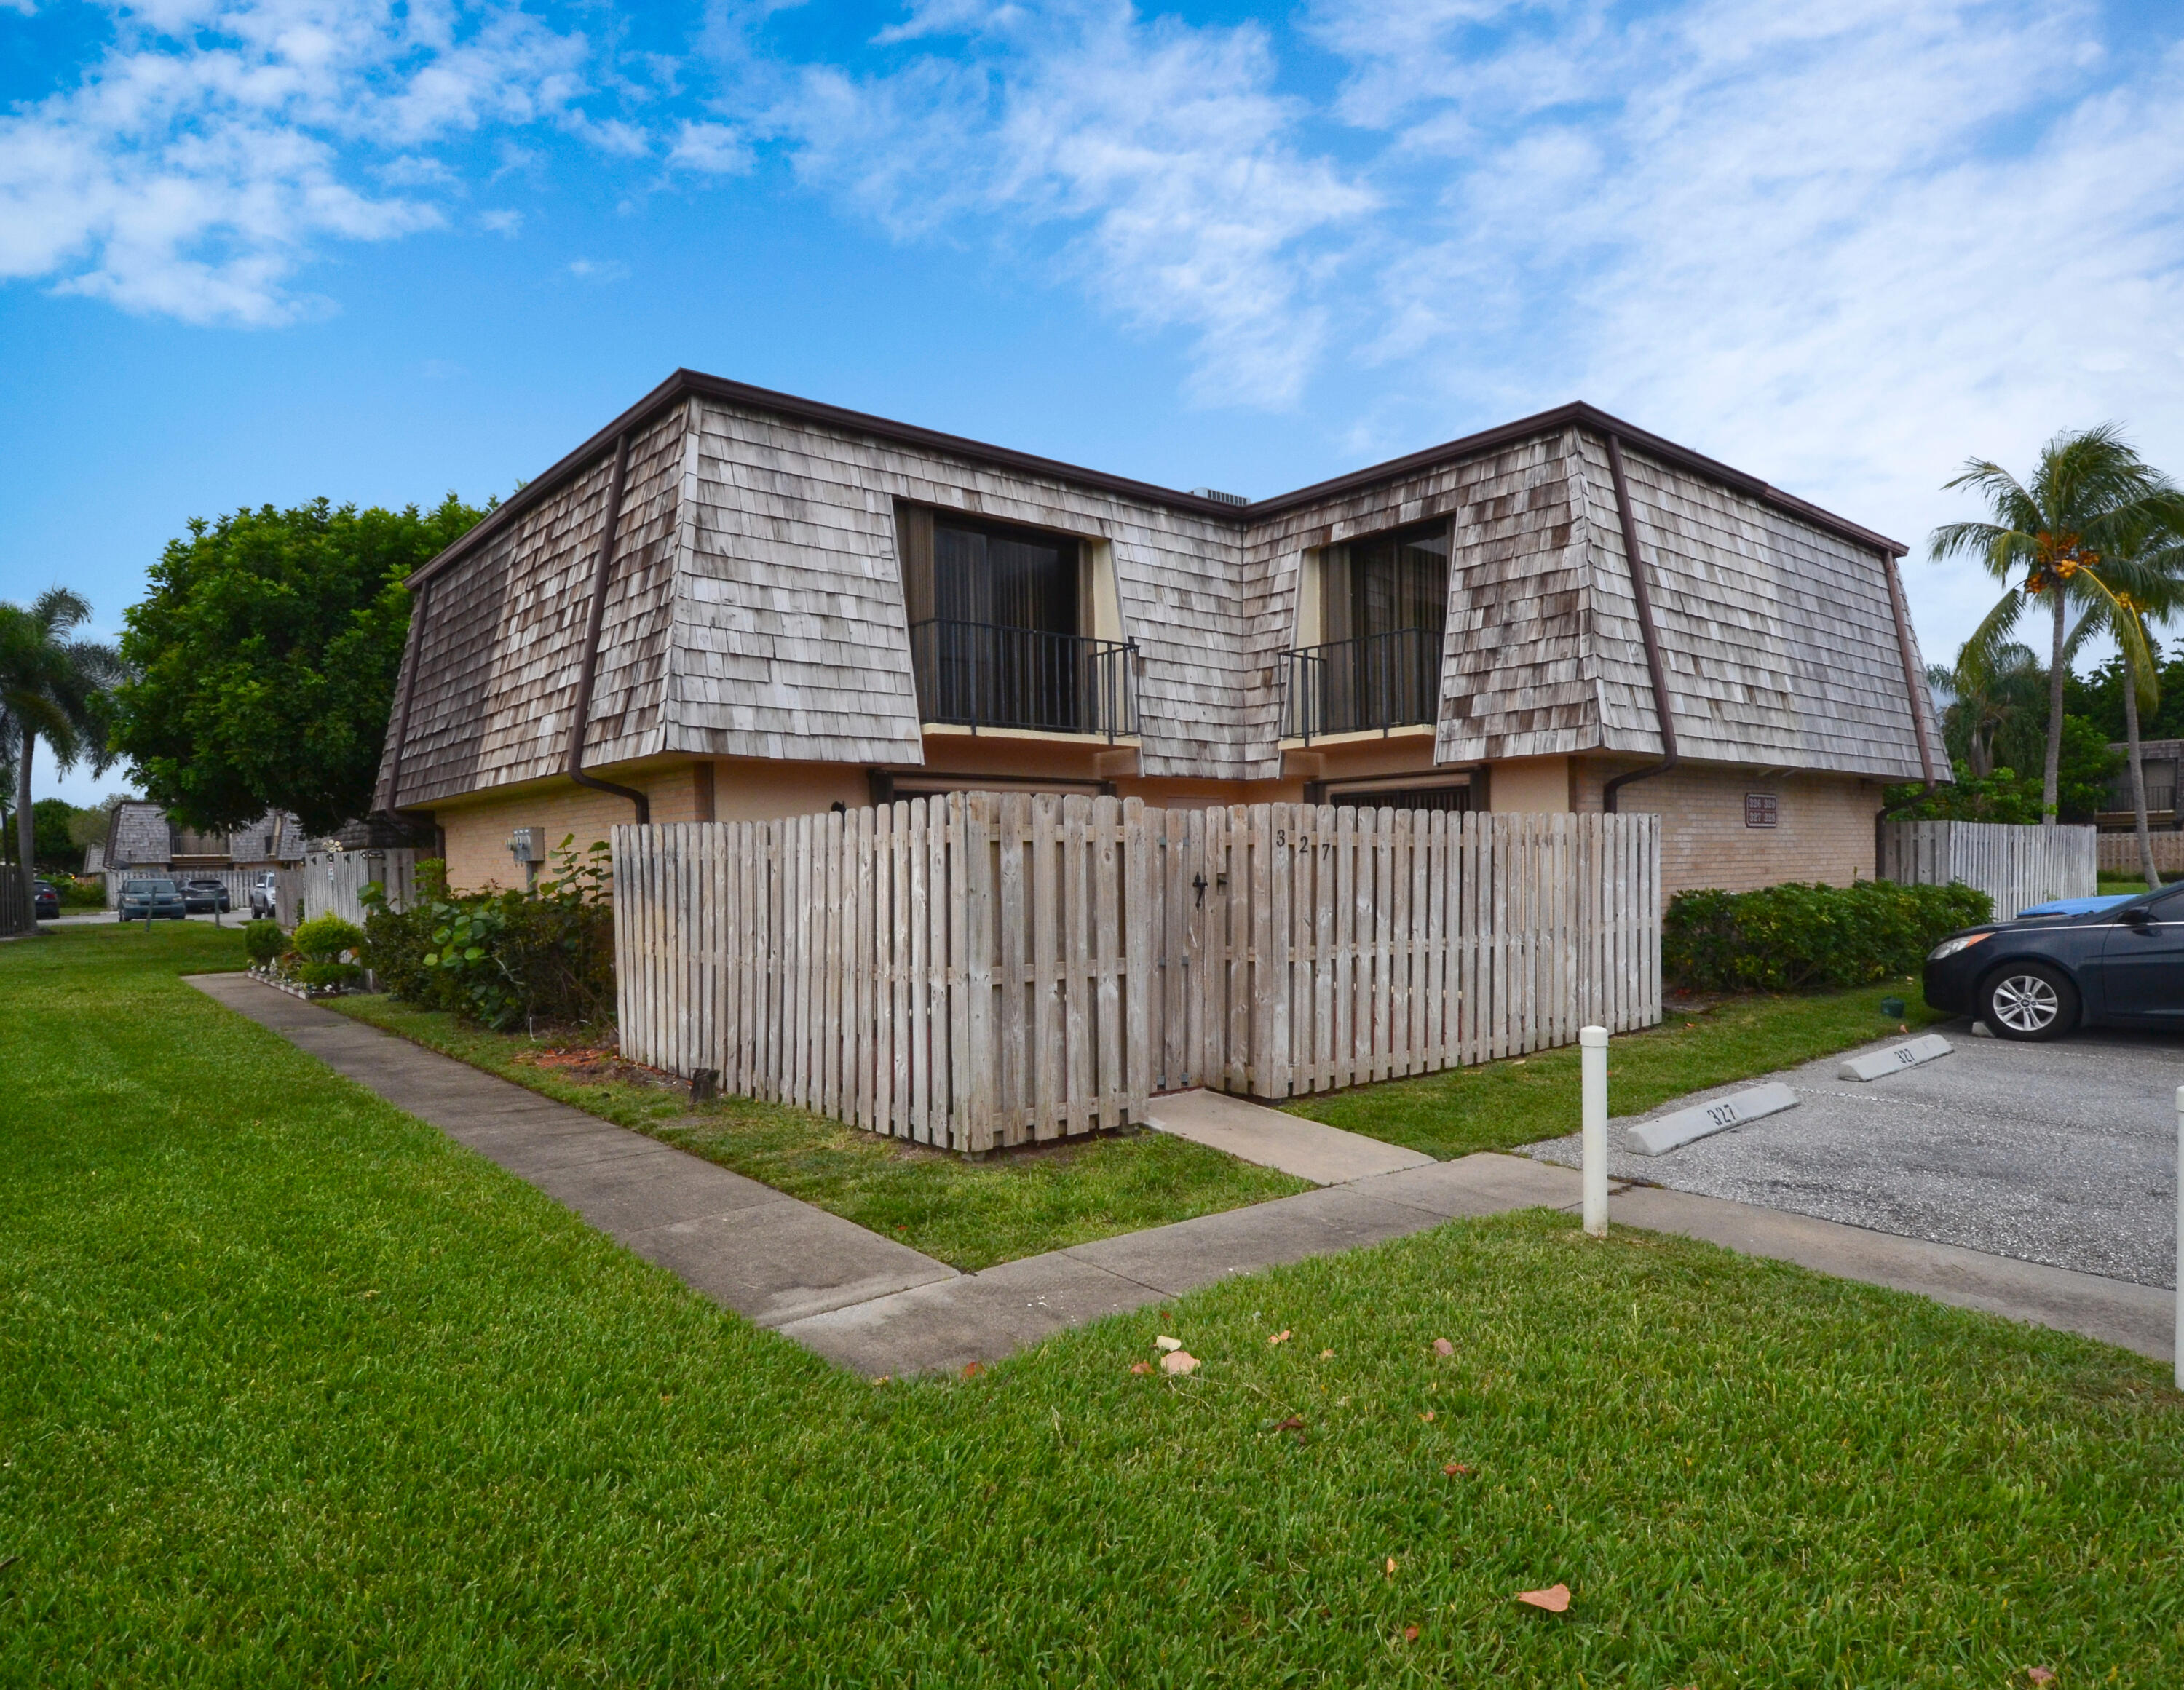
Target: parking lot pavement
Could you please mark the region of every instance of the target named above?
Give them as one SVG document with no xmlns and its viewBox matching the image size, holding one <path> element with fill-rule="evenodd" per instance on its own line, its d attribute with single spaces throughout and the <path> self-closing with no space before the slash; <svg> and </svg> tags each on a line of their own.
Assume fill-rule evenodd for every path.
<svg viewBox="0 0 2184 1690">
<path fill-rule="evenodd" d="M 2176 1285 L 2176 1087 L 2184 1082 L 2184 1037 L 2114 1032 L 2085 1033 L 2053 1044 L 2022 1044 L 1974 1037 L 1967 1021 L 1944 1024 L 1953 1054 L 1864 1084 L 1836 1078 L 1847 1053 L 1774 1075 L 1798 1092 L 1798 1107 L 1649 1159 L 1613 1151 L 1613 1176 L 2160 1287 Z M 1570 1166 L 1580 1160 L 1575 1135 L 1528 1147 L 1525 1154 Z M 1734 1093 L 1763 1082 L 1757 1079 L 1677 1099 L 1656 1115 Z M 1610 1142 L 1619 1147 L 1624 1129 L 1646 1115 L 1613 1121 Z"/>
</svg>

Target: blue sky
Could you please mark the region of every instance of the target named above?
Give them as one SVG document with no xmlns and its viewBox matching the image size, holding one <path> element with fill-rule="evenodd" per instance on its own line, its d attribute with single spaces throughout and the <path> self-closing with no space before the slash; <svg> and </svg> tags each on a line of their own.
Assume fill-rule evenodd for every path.
<svg viewBox="0 0 2184 1690">
<path fill-rule="evenodd" d="M 163 542 L 194 514 L 315 497 L 393 504 L 506 492 L 681 364 L 1164 483 L 1267 494 L 1580 397 L 1911 542 L 1962 509 L 1939 484 L 1970 453 L 2020 465 L 2055 429 L 2120 418 L 2157 464 L 2184 468 L 2184 8 L 1869 0 L 1710 0 L 1688 4 L 1316 0 L 1290 9 L 1072 4 L 341 5 L 324 0 L 0 1 L 0 406 L 6 426 L 0 598 L 74 584 L 112 630 Z M 1913 554 L 1905 575 L 1928 656 L 1945 659 L 1992 598 L 1984 577 Z M 81 800 L 116 784 L 78 776 L 58 789 Z"/>
</svg>

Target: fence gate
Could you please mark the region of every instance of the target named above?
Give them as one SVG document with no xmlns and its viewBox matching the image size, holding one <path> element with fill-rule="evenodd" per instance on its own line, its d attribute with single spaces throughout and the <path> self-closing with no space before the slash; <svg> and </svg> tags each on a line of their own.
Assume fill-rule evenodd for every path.
<svg viewBox="0 0 2184 1690">
<path fill-rule="evenodd" d="M 769 822 L 617 826 L 613 834 L 619 1020 L 627 1054 L 680 1074 L 716 1068 L 727 1090 L 811 1109 L 877 1131 L 973 1152 L 1140 1121 L 1152 1093 L 1198 1085 L 1275 1099 L 1568 1043 L 1588 1020 L 1624 1031 L 1660 1018 L 1658 823 L 1655 816 L 1468 815 L 1278 804 L 1199 810 L 1148 809 L 1138 800 L 970 792 Z"/>
<path fill-rule="evenodd" d="M 1997 919 L 2011 920 L 2021 909 L 2054 899 L 2094 896 L 2098 891 L 2098 833 L 2094 827 L 1927 820 L 1883 823 L 1882 877 L 1899 883 L 1945 885 L 1957 881 L 1990 895 Z"/>
</svg>

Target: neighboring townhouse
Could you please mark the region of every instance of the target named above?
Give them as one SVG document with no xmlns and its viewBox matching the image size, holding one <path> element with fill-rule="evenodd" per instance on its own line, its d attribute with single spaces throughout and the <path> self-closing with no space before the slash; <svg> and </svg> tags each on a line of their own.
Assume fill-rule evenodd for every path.
<svg viewBox="0 0 2184 1690">
<path fill-rule="evenodd" d="M 302 860 L 308 845 L 295 816 L 271 811 L 254 825 L 224 834 L 202 834 L 176 826 L 159 804 L 141 800 L 124 800 L 111 805 L 106 840 L 91 848 L 98 859 L 86 867 L 108 874 L 109 906 L 120 880 L 133 876 L 153 875 L 181 877 L 289 865 Z"/>
<path fill-rule="evenodd" d="M 1947 768 L 1895 567 L 1897 543 L 1580 404 L 1267 499 L 1173 491 L 682 370 L 524 489 L 413 577 L 414 614 L 376 800 L 380 811 L 433 822 L 457 887 L 521 883 L 565 835 L 584 846 L 616 821 L 760 818 L 968 787 L 1112 792 L 1168 806 L 1285 800 L 1519 811 L 1654 810 L 1663 815 L 1668 887 L 1870 877 L 1883 783 L 1947 779 Z"/>
</svg>

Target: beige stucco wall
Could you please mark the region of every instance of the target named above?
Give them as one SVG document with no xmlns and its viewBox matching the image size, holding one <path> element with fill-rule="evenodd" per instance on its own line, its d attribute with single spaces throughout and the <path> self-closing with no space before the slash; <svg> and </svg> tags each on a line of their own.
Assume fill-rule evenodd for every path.
<svg viewBox="0 0 2184 1690">
<path fill-rule="evenodd" d="M 1488 805 L 1494 813 L 1565 814 L 1572 809 L 1570 758 L 1543 757 L 1507 760 L 1491 765 L 1488 781 Z"/>
<path fill-rule="evenodd" d="M 1849 776 L 1769 773 L 1711 765 L 1688 765 L 1625 787 L 1618 796 L 1623 813 L 1649 811 L 1663 816 L 1663 893 L 1701 887 L 1745 891 L 1791 881 L 1843 885 L 1875 876 L 1875 816 L 1881 804 L 1881 785 Z M 1596 814 L 1606 780 L 1640 764 L 1585 759 L 1576 764 L 1576 808 Z M 1773 829 L 1747 827 L 1743 799 L 1747 793 L 1770 793 L 1778 798 L 1778 821 Z"/>
<path fill-rule="evenodd" d="M 1874 874 L 1874 818 L 1882 798 L 1880 784 L 1852 776 L 1761 772 L 1711 765 L 1687 765 L 1624 788 L 1620 808 L 1663 816 L 1663 893 L 1706 886 L 1741 891 L 1792 880 L 1846 884 Z M 928 767 L 964 776 L 984 770 L 1033 777 L 1112 780 L 1118 793 L 1175 808 L 1300 799 L 1305 780 L 1430 770 L 1429 747 L 1362 746 L 1309 759 L 1292 752 L 1283 780 L 1251 782 L 1190 781 L 1134 777 L 1128 748 L 981 737 L 976 742 L 927 743 Z M 872 803 L 870 781 L 863 766 L 749 759 L 678 760 L 596 770 L 603 777 L 647 791 L 655 822 L 760 820 Z M 436 809 L 433 818 L 444 832 L 450 885 L 462 891 L 523 885 L 523 870 L 507 850 L 510 832 L 522 826 L 543 828 L 549 853 L 569 835 L 580 850 L 633 815 L 628 801 L 556 779 Z M 1636 760 L 1541 758 L 1502 761 L 1490 770 L 1490 804 L 1496 812 L 1600 811 L 1604 781 Z M 1766 830 L 1745 826 L 1744 796 L 1766 792 L 1778 798 L 1778 826 Z"/>
</svg>

